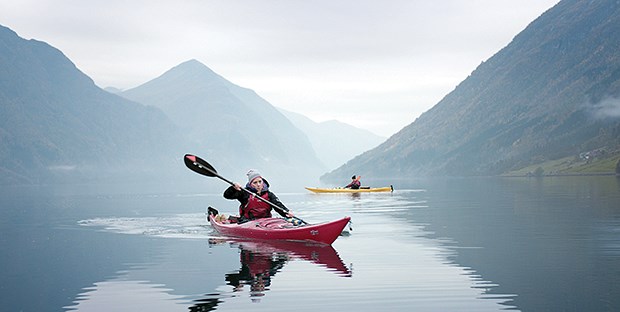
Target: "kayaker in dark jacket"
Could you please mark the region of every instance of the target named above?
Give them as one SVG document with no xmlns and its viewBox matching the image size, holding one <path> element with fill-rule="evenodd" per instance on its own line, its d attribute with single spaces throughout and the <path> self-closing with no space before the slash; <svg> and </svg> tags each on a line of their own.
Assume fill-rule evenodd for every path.
<svg viewBox="0 0 620 312">
<path fill-rule="evenodd" d="M 237 200 L 240 202 L 239 213 L 241 221 L 272 217 L 271 211 L 273 206 L 255 197 L 256 196 L 242 190 L 241 185 L 235 182 L 234 185 L 226 189 L 223 195 L 226 199 Z M 248 190 L 256 194 L 262 198 L 276 205 L 282 209 L 276 209 L 277 212 L 284 217 L 295 217 L 284 204 L 280 201 L 276 195 L 269 190 L 269 183 L 264 179 L 257 170 L 249 170 L 247 174 L 248 178 L 248 182 L 245 187 Z"/>
<path fill-rule="evenodd" d="M 351 183 L 350 183 L 344 188 L 359 189 L 361 185 L 360 178 L 361 180 L 361 176 L 356 176 L 354 175 L 353 174 Z"/>
</svg>

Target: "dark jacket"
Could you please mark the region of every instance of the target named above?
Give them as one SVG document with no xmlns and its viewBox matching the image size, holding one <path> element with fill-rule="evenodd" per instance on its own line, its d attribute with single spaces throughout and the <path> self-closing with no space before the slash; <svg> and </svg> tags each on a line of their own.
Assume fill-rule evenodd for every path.
<svg viewBox="0 0 620 312">
<path fill-rule="evenodd" d="M 360 188 L 361 184 L 362 183 L 358 180 L 354 180 L 346 186 L 345 187 L 345 188 L 358 189 Z"/>
<path fill-rule="evenodd" d="M 264 185 L 263 190 L 260 194 L 248 184 L 245 188 L 250 191 L 260 196 L 264 195 L 266 192 L 268 195 L 268 200 L 277 206 L 282 209 L 275 209 L 281 216 L 286 217 L 286 214 L 289 210 L 279 199 L 276 195 L 269 190 L 269 185 L 267 181 L 263 179 L 264 181 Z M 244 211 L 251 195 L 251 194 L 243 190 L 236 190 L 233 186 L 229 186 L 224 192 L 223 196 L 227 199 L 237 199 L 240 203 L 240 216 L 244 215 Z"/>
</svg>

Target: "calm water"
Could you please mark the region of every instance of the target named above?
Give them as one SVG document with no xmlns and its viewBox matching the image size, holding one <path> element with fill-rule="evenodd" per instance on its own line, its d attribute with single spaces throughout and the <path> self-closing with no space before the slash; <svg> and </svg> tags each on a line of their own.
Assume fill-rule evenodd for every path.
<svg viewBox="0 0 620 312">
<path fill-rule="evenodd" d="M 236 205 L 221 198 L 222 183 L 211 182 L 205 188 L 213 191 L 162 191 L 157 188 L 137 191 L 130 186 L 109 186 L 5 187 L 0 192 L 0 281 L 0 303 L 3 311 L 276 311 L 489 311 L 509 310 L 532 311 L 620 311 L 620 181 L 614 177 L 564 177 L 537 179 L 465 179 L 396 181 L 393 194 L 321 195 L 301 191 L 288 193 L 272 188 L 296 214 L 311 223 L 329 220 L 348 215 L 353 219 L 352 229 L 329 247 L 295 244 L 266 244 L 230 241 L 216 236 L 204 220 L 205 207 L 212 205 L 224 212 L 234 212 Z"/>
</svg>

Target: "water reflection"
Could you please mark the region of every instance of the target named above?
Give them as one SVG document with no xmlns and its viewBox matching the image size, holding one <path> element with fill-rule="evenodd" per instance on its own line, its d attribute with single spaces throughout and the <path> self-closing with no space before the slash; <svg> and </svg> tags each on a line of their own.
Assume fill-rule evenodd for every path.
<svg viewBox="0 0 620 312">
<path fill-rule="evenodd" d="M 451 259 L 460 266 L 473 268 L 482 278 L 498 284 L 488 294 L 517 294 L 511 304 L 525 311 L 617 311 L 620 290 L 617 282 L 620 270 L 618 259 L 618 228 L 620 212 L 618 182 L 615 178 L 597 177 L 555 177 L 540 179 L 513 178 L 509 179 L 434 180 L 427 184 L 429 209 L 423 209 L 404 215 L 404 219 L 414 224 L 423 224 L 432 237 L 448 237 L 454 239 L 454 243 L 447 246 L 457 251 Z"/>
<path fill-rule="evenodd" d="M 1 301 L 5 311 L 41 311 L 54 310 L 77 311 L 238 311 L 250 309 L 254 311 L 412 311 L 618 311 L 620 302 L 620 180 L 604 177 L 535 179 L 458 179 L 413 181 L 410 186 L 398 185 L 394 194 L 323 195 L 299 193 L 282 194 L 281 199 L 307 220 L 314 223 L 350 214 L 355 226 L 349 237 L 340 237 L 334 244 L 347 263 L 330 247 L 296 245 L 291 248 L 246 242 L 207 240 L 215 235 L 203 219 L 205 196 L 217 204 L 222 194 L 178 196 L 136 196 L 128 194 L 98 196 L 57 194 L 54 190 L 19 192 L 0 191 L 0 224 L 0 249 L 10 251 L 0 254 Z M 351 266 L 343 264 L 355 263 L 355 277 L 351 273 Z"/>
<path fill-rule="evenodd" d="M 264 252 L 253 252 L 248 249 L 241 248 L 240 254 L 241 262 L 241 268 L 238 272 L 226 274 L 227 285 L 231 285 L 235 292 L 242 291 L 245 285 L 249 285 L 250 289 L 250 296 L 254 301 L 259 300 L 255 297 L 262 297 L 271 284 L 271 279 L 277 272 L 281 270 L 289 259 L 287 253 L 277 253 L 271 254 Z"/>
<path fill-rule="evenodd" d="M 196 303 L 190 307 L 189 306 L 189 311 L 192 312 L 200 312 L 215 311 L 218 306 L 218 305 L 222 303 L 222 300 L 215 298 L 218 294 L 212 294 L 213 298 L 207 298 L 196 300 L 195 301 Z"/>
<path fill-rule="evenodd" d="M 307 261 L 324 268 L 342 277 L 352 277 L 352 272 L 344 263 L 333 246 L 312 243 L 281 241 L 250 241 L 212 238 L 208 241 L 210 245 L 228 244 L 239 249 L 240 267 L 238 271 L 225 274 L 226 284 L 232 287 L 232 293 L 242 292 L 249 287 L 249 295 L 253 302 L 259 302 L 270 288 L 274 277 L 289 261 L 298 260 Z M 192 311 L 209 311 L 211 307 L 217 306 L 217 299 L 206 299 L 197 300 L 197 305 L 191 308 Z M 199 305 L 200 309 L 196 310 Z"/>
</svg>

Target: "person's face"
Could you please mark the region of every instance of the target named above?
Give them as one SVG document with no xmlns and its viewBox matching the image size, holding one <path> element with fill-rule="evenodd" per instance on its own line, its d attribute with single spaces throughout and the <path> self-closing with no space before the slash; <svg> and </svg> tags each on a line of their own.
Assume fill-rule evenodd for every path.
<svg viewBox="0 0 620 312">
<path fill-rule="evenodd" d="M 263 183 L 264 183 L 262 178 L 260 177 L 256 178 L 251 182 L 252 187 L 258 191 L 262 191 L 263 187 Z"/>
</svg>

